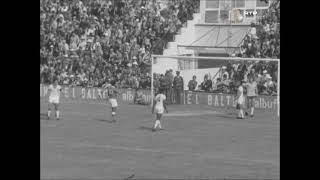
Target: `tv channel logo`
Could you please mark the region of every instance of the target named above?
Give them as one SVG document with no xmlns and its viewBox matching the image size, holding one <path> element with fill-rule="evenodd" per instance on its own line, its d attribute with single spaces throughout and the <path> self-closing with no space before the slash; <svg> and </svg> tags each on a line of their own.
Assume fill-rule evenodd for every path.
<svg viewBox="0 0 320 180">
<path fill-rule="evenodd" d="M 253 16 L 257 15 L 257 11 L 255 10 L 245 10 L 244 13 L 245 16 L 248 17 L 255 17 Z"/>
</svg>

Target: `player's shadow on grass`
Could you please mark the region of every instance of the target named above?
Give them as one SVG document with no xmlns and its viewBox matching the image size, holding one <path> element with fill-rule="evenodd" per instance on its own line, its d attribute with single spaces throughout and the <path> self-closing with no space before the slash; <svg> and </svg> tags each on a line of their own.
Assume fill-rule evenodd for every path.
<svg viewBox="0 0 320 180">
<path fill-rule="evenodd" d="M 124 180 L 128 180 L 134 178 L 136 176 L 133 174 L 125 178 L 124 179 Z"/>
<path fill-rule="evenodd" d="M 137 129 L 142 130 L 152 131 L 154 129 L 151 127 L 141 126 Z"/>
<path fill-rule="evenodd" d="M 216 117 L 219 117 L 227 119 L 235 119 L 236 118 L 234 114 L 219 114 L 221 115 L 216 115 Z"/>
<path fill-rule="evenodd" d="M 99 118 L 94 118 L 93 120 L 99 121 L 102 122 L 113 123 L 112 120 L 110 120 Z"/>
</svg>

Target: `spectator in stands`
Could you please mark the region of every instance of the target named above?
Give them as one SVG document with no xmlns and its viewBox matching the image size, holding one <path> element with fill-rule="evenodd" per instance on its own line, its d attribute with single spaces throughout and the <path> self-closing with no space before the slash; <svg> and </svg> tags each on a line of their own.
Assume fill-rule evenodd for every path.
<svg viewBox="0 0 320 180">
<path fill-rule="evenodd" d="M 257 38 L 256 31 L 256 27 L 254 26 L 257 26 L 253 23 L 251 23 L 250 34 L 251 39 L 253 39 Z"/>
<path fill-rule="evenodd" d="M 189 91 L 195 91 L 195 90 L 197 86 L 196 76 L 195 75 L 191 78 L 193 79 L 189 81 L 188 85 Z"/>
<path fill-rule="evenodd" d="M 212 88 L 213 92 L 216 93 L 222 93 L 223 89 L 223 84 L 221 80 L 221 78 L 217 78 L 216 81 L 216 83 L 213 83 Z"/>
<path fill-rule="evenodd" d="M 174 77 L 173 86 L 175 97 L 174 95 L 175 103 L 178 104 L 182 104 L 182 100 L 181 102 L 182 96 L 181 98 L 184 88 L 184 81 L 182 77 L 180 75 L 180 71 L 176 71 L 176 76 Z"/>
<path fill-rule="evenodd" d="M 170 73 L 169 69 L 168 71 L 166 71 L 164 79 L 165 83 L 164 88 L 164 92 L 167 98 L 166 101 L 168 104 L 172 104 L 171 97 L 171 93 L 172 93 L 171 91 L 173 82 L 172 82 L 170 74 Z"/>
<path fill-rule="evenodd" d="M 169 98 L 171 101 L 172 103 L 174 100 L 174 95 L 173 86 L 173 82 L 174 78 L 173 71 L 172 69 L 169 69 L 169 74 L 168 75 L 170 79 L 170 84 L 172 85 L 168 88 L 170 88 L 170 96 L 166 98 Z"/>
<path fill-rule="evenodd" d="M 166 86 L 166 82 L 163 74 L 160 74 L 159 80 L 160 88 L 165 88 Z"/>
<path fill-rule="evenodd" d="M 229 78 L 229 74 L 227 70 L 227 67 L 226 66 L 222 66 L 221 71 L 221 76 L 222 78 L 225 74 L 227 78 L 228 80 Z"/>
<path fill-rule="evenodd" d="M 277 91 L 277 89 L 276 85 L 272 80 L 271 76 L 268 74 L 266 77 L 267 80 L 266 81 L 264 85 L 265 87 L 265 92 L 263 92 L 263 94 L 270 95 L 275 95 Z"/>
<path fill-rule="evenodd" d="M 153 82 L 154 92 L 156 95 L 160 87 L 160 83 L 158 75 L 155 73 L 154 74 L 154 81 Z"/>
<path fill-rule="evenodd" d="M 208 74 L 207 73 L 204 77 L 204 81 L 199 85 L 200 90 L 207 92 L 210 92 L 212 88 L 212 81 L 208 78 Z"/>
<path fill-rule="evenodd" d="M 147 76 L 146 83 L 146 89 L 150 89 L 151 87 L 151 77 L 149 76 Z"/>
<path fill-rule="evenodd" d="M 224 93 L 228 93 L 231 91 L 229 90 L 230 84 L 230 80 L 228 78 L 227 74 L 225 74 L 223 75 L 222 84 L 222 92 Z"/>
</svg>

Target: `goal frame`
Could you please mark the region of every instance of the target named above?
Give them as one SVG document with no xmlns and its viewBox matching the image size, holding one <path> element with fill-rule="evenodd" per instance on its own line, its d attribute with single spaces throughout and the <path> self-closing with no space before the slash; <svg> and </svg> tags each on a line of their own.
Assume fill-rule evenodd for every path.
<svg viewBox="0 0 320 180">
<path fill-rule="evenodd" d="M 151 55 L 151 107 L 153 106 L 154 92 L 154 88 L 153 84 L 154 82 L 154 78 L 153 73 L 154 75 L 153 69 L 154 59 L 158 58 L 157 60 L 161 59 L 162 58 L 170 58 L 178 60 L 180 59 L 187 60 L 196 60 L 194 59 L 201 60 L 219 60 L 223 61 L 227 60 L 238 61 L 257 61 L 278 62 L 277 81 L 277 114 L 279 118 L 280 116 L 280 59 L 262 58 L 250 58 L 230 57 L 212 57 L 192 56 L 176 56 L 158 55 Z"/>
</svg>

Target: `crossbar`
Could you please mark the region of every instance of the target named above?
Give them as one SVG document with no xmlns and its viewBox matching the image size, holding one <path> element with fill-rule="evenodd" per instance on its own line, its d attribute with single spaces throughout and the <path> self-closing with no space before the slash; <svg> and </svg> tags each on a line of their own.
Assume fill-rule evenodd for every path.
<svg viewBox="0 0 320 180">
<path fill-rule="evenodd" d="M 204 46 L 190 45 L 176 45 L 179 47 L 194 48 L 240 48 L 236 46 Z"/>
<path fill-rule="evenodd" d="M 202 60 L 200 59 L 209 60 L 223 60 L 221 61 L 230 60 L 249 61 L 270 61 L 279 62 L 280 60 L 280 59 L 262 58 L 249 58 L 231 57 L 210 57 L 192 56 L 175 56 L 157 55 L 152 55 L 152 58 L 165 58 L 182 59 L 190 59 L 194 60 L 197 59 Z"/>
</svg>

